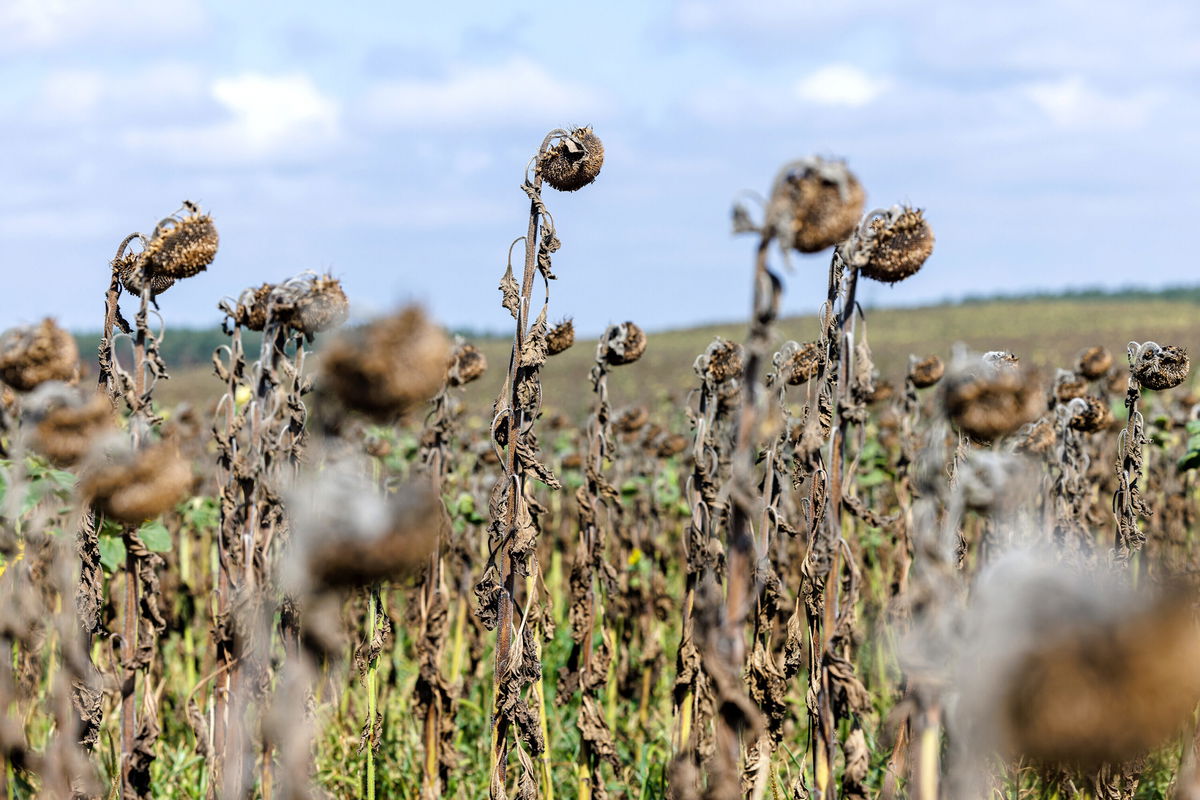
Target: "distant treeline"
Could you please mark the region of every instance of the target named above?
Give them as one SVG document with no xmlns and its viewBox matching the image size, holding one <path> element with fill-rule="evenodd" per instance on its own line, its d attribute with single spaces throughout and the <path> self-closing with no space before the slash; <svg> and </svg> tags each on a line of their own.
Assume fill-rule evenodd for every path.
<svg viewBox="0 0 1200 800">
<path fill-rule="evenodd" d="M 1053 301 L 1067 300 L 1088 302 L 1161 300 L 1200 304 L 1200 286 L 1176 286 L 1158 289 L 1128 288 L 1115 289 L 1096 287 L 1051 291 L 1039 291 L 1017 294 L 969 295 L 959 299 L 948 299 L 936 305 L 951 305 Z M 167 365 L 188 367 L 210 363 L 213 352 L 217 347 L 228 343 L 228 338 L 217 325 L 210 328 L 169 328 L 161 346 L 161 352 Z M 76 337 L 84 364 L 93 364 L 99 341 L 99 333 L 76 333 Z M 257 354 L 261 339 L 258 333 L 243 331 L 243 344 L 247 354 Z M 495 334 L 481 331 L 460 330 L 452 332 L 461 334 L 467 340 L 491 339 Z"/>
<path fill-rule="evenodd" d="M 957 300 L 947 300 L 942 304 L 979 304 L 1003 302 L 1053 301 L 1058 300 L 1083 301 L 1134 301 L 1161 300 L 1190 303 L 1200 303 L 1200 286 L 1186 285 L 1151 289 L 1132 287 L 1119 288 L 1087 287 L 1054 291 L 1036 291 L 1018 294 L 1009 293 L 984 295 L 972 294 Z"/>
<path fill-rule="evenodd" d="M 168 367 L 191 367 L 210 363 L 215 348 L 229 343 L 229 337 L 222 332 L 218 325 L 211 328 L 168 328 L 160 344 L 160 352 Z M 74 333 L 80 353 L 82 362 L 89 367 L 95 364 L 100 338 L 98 333 Z M 242 343 L 247 354 L 257 355 L 261 344 L 261 334 L 243 330 Z M 118 348 L 125 348 L 125 344 L 119 344 Z"/>
</svg>

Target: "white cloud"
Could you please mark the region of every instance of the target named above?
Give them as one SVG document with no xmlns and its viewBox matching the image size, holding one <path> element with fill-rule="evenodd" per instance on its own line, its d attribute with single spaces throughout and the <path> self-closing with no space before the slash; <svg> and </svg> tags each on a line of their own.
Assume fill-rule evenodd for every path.
<svg viewBox="0 0 1200 800">
<path fill-rule="evenodd" d="M 248 73 L 213 81 L 209 89 L 212 98 L 225 113 L 225 119 L 195 125 L 145 126 L 128 130 L 123 139 L 128 147 L 150 151 L 174 160 L 223 164 L 239 164 L 305 158 L 328 150 L 341 139 L 340 107 L 334 99 L 321 92 L 308 76 L 302 74 L 274 75 Z"/>
<path fill-rule="evenodd" d="M 832 64 L 819 69 L 800 80 L 795 87 L 796 95 L 803 100 L 821 105 L 840 106 L 855 108 L 867 105 L 877 98 L 887 87 L 888 83 L 885 79 L 875 79 L 854 66 L 842 64 Z"/>
<path fill-rule="evenodd" d="M 585 122 L 605 106 L 604 100 L 589 87 L 559 77 L 527 57 L 516 57 L 493 67 L 467 67 L 456 70 L 444 78 L 427 80 L 413 79 L 390 81 L 378 84 L 368 91 L 364 100 L 366 116 L 374 122 L 408 129 L 436 129 L 466 124 L 496 124 L 519 123 L 533 116 L 554 119 L 564 125 Z"/>
<path fill-rule="evenodd" d="M 299 134 L 325 139 L 337 133 L 338 108 L 335 102 L 321 93 L 308 77 L 300 74 L 273 76 L 246 74 L 237 77 L 217 80 L 212 87 L 213 97 L 234 116 L 233 125 L 240 137 L 253 149 L 269 149 L 283 144 L 286 139 Z"/>
<path fill-rule="evenodd" d="M 1034 83 L 1023 87 L 1023 93 L 1054 125 L 1065 128 L 1081 127 L 1094 128 L 1133 129 L 1142 127 L 1154 111 L 1166 99 L 1162 91 L 1147 90 L 1125 95 L 1105 93 L 1094 88 L 1080 76 L 1070 76 L 1056 81 Z"/>
<path fill-rule="evenodd" d="M 123 0 L 119 4 L 106 0 L 1 0 L 0 5 L 0 45 L 13 49 L 34 50 L 53 48 L 79 43 L 122 42 L 150 45 L 191 35 L 203 29 L 206 23 L 206 15 L 197 0 Z"/>
</svg>

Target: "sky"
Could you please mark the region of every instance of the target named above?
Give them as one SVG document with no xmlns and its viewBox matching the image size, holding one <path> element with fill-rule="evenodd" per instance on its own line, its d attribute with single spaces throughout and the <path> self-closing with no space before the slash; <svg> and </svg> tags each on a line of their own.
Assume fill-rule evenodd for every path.
<svg viewBox="0 0 1200 800">
<path fill-rule="evenodd" d="M 505 332 L 511 322 L 496 288 L 512 241 L 524 233 L 529 205 L 520 188 L 526 165 L 548 129 L 591 124 L 606 146 L 606 163 L 596 183 L 572 195 L 545 191 L 563 245 L 556 258 L 550 316 L 573 317 L 584 334 L 628 318 L 651 330 L 747 317 L 754 241 L 731 233 L 730 204 L 747 191 L 765 193 L 780 164 L 812 154 L 844 158 L 866 187 L 869 208 L 906 203 L 925 209 L 938 242 L 922 272 L 897 286 L 872 285 L 861 291 L 870 306 L 907 305 L 978 294 L 1087 286 L 1157 286 L 1197 282 L 1194 252 L 1175 238 L 1196 227 L 1200 173 L 1200 5 L 1192 0 L 1017 0 L 986 4 L 944 0 L 773 0 L 579 3 L 467 2 L 453 3 L 191 0 L 0 0 L 0 328 L 52 315 L 74 329 L 100 328 L 109 261 L 125 234 L 148 230 L 188 198 L 212 213 L 221 234 L 220 252 L 208 272 L 178 284 L 160 298 L 167 326 L 215 325 L 221 298 L 310 269 L 342 278 L 358 319 L 416 300 L 451 327 Z M 785 273 L 784 313 L 812 313 L 822 300 L 828 255 L 795 257 Z"/>
</svg>

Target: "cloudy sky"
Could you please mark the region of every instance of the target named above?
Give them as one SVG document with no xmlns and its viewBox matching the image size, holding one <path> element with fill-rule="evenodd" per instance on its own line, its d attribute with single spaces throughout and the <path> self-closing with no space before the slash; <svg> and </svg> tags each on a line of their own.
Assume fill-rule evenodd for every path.
<svg viewBox="0 0 1200 800">
<path fill-rule="evenodd" d="M 986 4 L 941 0 L 795 0 L 568 3 L 349 3 L 219 0 L 0 0 L 0 328 L 52 313 L 74 328 L 99 328 L 109 258 L 124 234 L 149 228 L 188 197 L 212 212 L 221 231 L 221 251 L 210 272 L 176 286 L 161 299 L 169 324 L 214 324 L 220 297 L 310 268 L 341 276 L 359 315 L 418 299 L 449 325 L 503 331 L 508 321 L 495 288 L 511 241 L 524 232 L 528 204 L 519 188 L 525 166 L 547 129 L 591 123 L 606 144 L 607 160 L 598 183 L 572 196 L 546 192 L 562 238 L 551 310 L 590 332 L 627 318 L 654 329 L 746 316 L 752 241 L 729 235 L 729 204 L 742 190 L 764 191 L 780 163 L 812 153 L 845 157 L 867 188 L 871 207 L 906 202 L 925 208 L 938 236 L 935 254 L 921 273 L 898 287 L 872 286 L 865 299 L 872 304 L 907 304 L 977 293 L 1089 285 L 1158 285 L 1197 281 L 1194 252 L 1183 236 L 1200 213 L 1200 5 L 1191 0 L 1018 0 Z M 786 279 L 786 311 L 813 311 L 824 291 L 824 259 L 801 258 Z"/>
</svg>

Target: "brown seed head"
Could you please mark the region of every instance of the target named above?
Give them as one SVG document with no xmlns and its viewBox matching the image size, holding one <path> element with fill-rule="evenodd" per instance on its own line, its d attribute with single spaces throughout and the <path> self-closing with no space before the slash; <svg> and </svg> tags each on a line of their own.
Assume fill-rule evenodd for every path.
<svg viewBox="0 0 1200 800">
<path fill-rule="evenodd" d="M 641 328 L 631 321 L 627 321 L 608 328 L 601 340 L 600 345 L 602 358 L 609 364 L 614 366 L 629 364 L 638 360 L 646 350 L 647 338 Z"/>
<path fill-rule="evenodd" d="M 670 458 L 678 455 L 687 450 L 691 443 L 688 437 L 681 434 L 671 434 L 657 439 L 657 446 L 656 455 L 660 458 Z"/>
<path fill-rule="evenodd" d="M 944 362 L 936 355 L 930 355 L 924 359 L 911 363 L 909 370 L 909 377 L 916 388 L 921 389 L 933 386 L 943 377 L 945 370 Z"/>
<path fill-rule="evenodd" d="M 573 452 L 563 456 L 561 460 L 561 465 L 564 469 L 577 470 L 582 467 L 582 459 L 579 453 Z"/>
<path fill-rule="evenodd" d="M 260 332 L 264 330 L 268 319 L 270 308 L 270 297 L 275 288 L 275 284 L 263 283 L 260 287 L 246 289 L 239 298 L 233 318 L 235 323 L 250 330 Z"/>
<path fill-rule="evenodd" d="M 451 354 L 448 376 L 448 385 L 453 386 L 463 386 L 474 381 L 483 375 L 487 368 L 487 360 L 483 353 L 470 343 L 461 343 L 455 347 Z"/>
<path fill-rule="evenodd" d="M 547 335 L 547 355 L 556 355 L 568 349 L 575 343 L 575 333 L 572 319 L 566 319 L 550 329 Z"/>
<path fill-rule="evenodd" d="M 349 310 L 349 302 L 338 279 L 327 276 L 313 278 L 308 287 L 295 301 L 291 308 L 289 323 L 294 329 L 309 336 L 340 325 L 346 320 Z"/>
<path fill-rule="evenodd" d="M 115 263 L 118 270 L 118 276 L 125 289 L 132 295 L 140 296 L 142 292 L 143 264 L 141 253 L 130 253 Z M 149 276 L 151 297 L 155 297 L 173 286 L 175 282 L 175 278 L 162 274 L 151 273 Z"/>
<path fill-rule="evenodd" d="M 600 172 L 604 161 L 604 146 L 591 127 L 574 128 L 568 136 L 563 137 L 544 153 L 538 167 L 544 179 L 552 187 L 560 191 L 575 191 L 593 182 Z"/>
<path fill-rule="evenodd" d="M 1083 351 L 1078 358 L 1077 372 L 1088 380 L 1096 380 L 1103 377 L 1113 365 L 1113 358 L 1111 352 L 1102 346 L 1093 346 Z"/>
<path fill-rule="evenodd" d="M 574 430 L 574 424 L 572 419 L 567 415 L 561 412 L 556 412 L 545 418 L 545 430 L 558 431 L 570 429 Z"/>
<path fill-rule="evenodd" d="M 636 432 L 646 425 L 649 421 L 650 417 L 649 411 L 643 406 L 635 406 L 625 410 L 623 413 L 618 416 L 614 423 L 614 427 L 618 432 L 627 434 Z"/>
<path fill-rule="evenodd" d="M 886 380 L 878 379 L 874 382 L 873 390 L 867 398 L 867 402 L 873 405 L 886 402 L 893 397 L 895 393 L 895 389 L 892 383 Z"/>
<path fill-rule="evenodd" d="M 300 496 L 293 498 L 290 510 L 297 527 L 294 540 L 303 558 L 303 570 L 310 586 L 325 590 L 351 589 L 399 579 L 416 572 L 424 565 L 437 543 L 442 507 L 436 493 L 427 482 L 417 481 L 381 497 L 367 482 L 336 471 L 325 472 Z"/>
<path fill-rule="evenodd" d="M 794 386 L 801 385 L 816 376 L 820 371 L 822 360 L 820 347 L 817 342 L 807 342 L 800 345 L 781 364 L 780 370 L 787 384 Z"/>
<path fill-rule="evenodd" d="M 782 195 L 791 211 L 792 245 L 798 252 L 814 253 L 835 245 L 847 239 L 854 231 L 863 212 L 865 201 L 865 193 L 860 183 L 842 162 L 813 157 L 805 160 L 785 178 L 782 188 Z"/>
<path fill-rule="evenodd" d="M 942 404 L 948 416 L 958 428 L 976 440 L 991 441 L 1011 433 L 1037 417 L 1044 408 L 1044 397 L 1035 375 L 999 360 L 994 363 L 979 361 L 976 366 L 947 375 L 942 382 Z"/>
<path fill-rule="evenodd" d="M 88 393 L 58 382 L 48 382 L 43 384 L 29 396 L 25 409 L 26 419 L 33 424 L 30 446 L 58 466 L 69 466 L 81 460 L 89 451 L 97 438 L 115 428 L 112 405 L 101 393 Z"/>
<path fill-rule="evenodd" d="M 1113 416 L 1108 405 L 1103 399 L 1093 396 L 1085 396 L 1071 399 L 1068 406 L 1072 413 L 1069 424 L 1072 429 L 1087 433 L 1094 433 L 1107 429 L 1113 421 Z"/>
<path fill-rule="evenodd" d="M 193 276 L 206 269 L 212 262 L 217 252 L 219 241 L 218 233 L 210 216 L 201 213 L 193 204 L 185 203 L 185 208 L 193 212 L 179 219 L 171 218 L 158 228 L 141 254 L 143 266 L 153 276 L 163 276 L 173 279 L 181 279 Z"/>
<path fill-rule="evenodd" d="M 1133 376 L 1143 388 L 1158 391 L 1174 388 L 1185 380 L 1190 370 L 1190 360 L 1185 350 L 1177 346 L 1160 347 L 1154 343 L 1146 343 L 1140 347 L 1135 355 L 1135 362 L 1132 367 Z"/>
<path fill-rule="evenodd" d="M 363 447 L 365 452 L 369 455 L 375 458 L 385 458 L 391 454 L 393 450 L 391 442 L 387 439 L 379 436 L 371 435 L 364 440 Z"/>
<path fill-rule="evenodd" d="M 1014 448 L 1016 452 L 1032 455 L 1044 455 L 1050 452 L 1058 440 L 1053 424 L 1048 420 L 1042 419 L 1024 426 L 1018 433 Z"/>
<path fill-rule="evenodd" d="M 922 266 L 933 251 L 934 237 L 931 228 L 920 209 L 894 207 L 891 212 L 872 220 L 870 224 L 870 237 L 864 245 L 866 258 L 860 272 L 866 277 L 886 283 L 895 283 L 916 273 Z"/>
<path fill-rule="evenodd" d="M 1056 377 L 1053 392 L 1055 401 L 1059 403 L 1066 403 L 1072 399 L 1085 396 L 1088 388 L 1087 382 L 1083 377 L 1070 372 L 1060 370 Z"/>
<path fill-rule="evenodd" d="M 391 420 L 432 397 L 442 385 L 449 354 L 449 343 L 441 329 L 428 320 L 423 311 L 414 306 L 370 325 L 340 334 L 329 346 L 322 357 L 321 380 L 345 407 L 381 421 Z"/>
<path fill-rule="evenodd" d="M 709 346 L 702 358 L 704 378 L 713 384 L 719 384 L 732 379 L 740 378 L 744 371 L 743 351 L 740 344 L 717 337 Z"/>
<path fill-rule="evenodd" d="M 1193 710 L 1200 698 L 1200 635 L 1188 597 L 1170 593 L 1151 605 L 1130 610 L 1119 609 L 1100 616 L 1062 620 L 1035 640 L 1007 677 L 1000 704 L 1004 751 L 1041 763 L 1093 769 L 1104 763 L 1121 763 L 1143 755 L 1166 741 L 1191 720 Z"/>
<path fill-rule="evenodd" d="M 81 494 L 92 502 L 104 515 L 122 523 L 137 524 L 158 517 L 185 499 L 193 481 L 191 465 L 179 455 L 174 443 L 162 442 L 133 451 L 123 447 L 96 455 L 91 463 L 84 466 L 79 485 Z"/>
<path fill-rule="evenodd" d="M 0 335 L 0 380 L 17 391 L 28 392 L 47 381 L 67 381 L 76 378 L 78 367 L 78 351 L 74 338 L 51 319 L 47 318 L 38 324 L 11 329 Z"/>
</svg>

